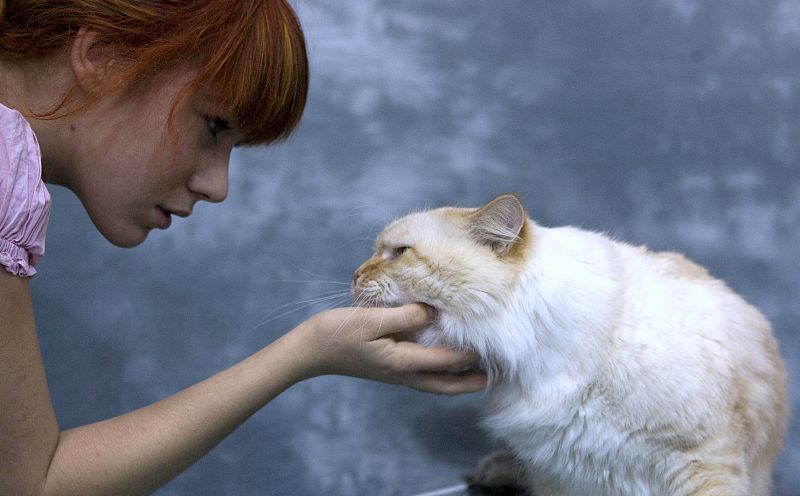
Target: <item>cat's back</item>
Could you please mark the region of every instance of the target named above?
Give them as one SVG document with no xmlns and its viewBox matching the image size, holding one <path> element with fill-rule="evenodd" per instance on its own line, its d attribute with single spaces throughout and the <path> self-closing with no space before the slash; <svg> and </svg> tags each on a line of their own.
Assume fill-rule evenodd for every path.
<svg viewBox="0 0 800 496">
<path fill-rule="evenodd" d="M 548 344 L 551 351 L 544 361 L 549 364 L 563 363 L 562 372 L 545 375 L 546 368 L 538 368 L 529 381 L 532 390 L 525 400 L 514 401 L 513 388 L 498 392 L 497 408 L 489 423 L 530 462 L 541 488 L 547 479 L 556 487 L 595 487 L 606 472 L 617 476 L 599 483 L 608 494 L 688 494 L 702 486 L 732 489 L 719 494 L 767 495 L 769 491 L 772 463 L 780 450 L 788 416 L 786 376 L 769 323 L 759 311 L 704 268 L 675 252 L 655 252 L 611 239 L 605 235 L 567 227 L 535 230 L 527 271 L 532 289 L 519 293 L 539 305 L 551 305 L 557 332 L 548 331 L 541 318 L 535 319 L 539 342 Z M 584 460 L 580 468 L 562 472 L 572 458 Z M 524 435 L 526 419 L 533 435 Z M 548 300 L 536 295 L 556 295 Z"/>
<path fill-rule="evenodd" d="M 723 368 L 723 364 L 738 365 L 763 359 L 771 366 L 782 368 L 770 324 L 763 314 L 721 280 L 711 275 L 708 270 L 676 252 L 656 252 L 622 243 L 615 243 L 618 254 L 620 278 L 622 282 L 620 321 L 617 326 L 617 337 L 624 341 L 672 351 L 680 350 L 682 354 L 671 358 L 679 363 L 682 355 L 689 361 L 700 362 L 711 368 Z M 754 356 L 754 351 L 765 352 Z"/>
<path fill-rule="evenodd" d="M 768 484 L 767 468 L 780 450 L 788 416 L 786 375 L 769 322 L 756 308 L 701 266 L 675 252 L 653 252 L 641 247 L 615 243 L 621 263 L 620 269 L 623 286 L 620 319 L 615 329 L 614 367 L 610 368 L 607 378 L 618 396 L 611 411 L 625 425 L 635 425 L 642 411 L 651 412 L 651 426 L 669 426 L 668 434 L 659 440 L 658 428 L 653 430 L 655 439 L 678 451 L 715 453 L 721 461 L 751 473 L 754 484 Z M 732 446 L 747 453 L 745 461 L 729 455 Z M 754 485 L 752 494 L 762 494 Z"/>
</svg>

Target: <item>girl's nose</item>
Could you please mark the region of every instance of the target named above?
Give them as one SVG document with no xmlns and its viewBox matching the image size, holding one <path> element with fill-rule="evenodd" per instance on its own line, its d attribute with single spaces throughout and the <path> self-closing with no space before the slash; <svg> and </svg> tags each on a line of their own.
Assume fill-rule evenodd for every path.
<svg viewBox="0 0 800 496">
<path fill-rule="evenodd" d="M 224 201 L 228 193 L 228 159 L 215 164 L 211 164 L 204 168 L 197 170 L 190 179 L 188 186 L 191 191 L 200 195 L 203 200 L 216 203 Z"/>
</svg>

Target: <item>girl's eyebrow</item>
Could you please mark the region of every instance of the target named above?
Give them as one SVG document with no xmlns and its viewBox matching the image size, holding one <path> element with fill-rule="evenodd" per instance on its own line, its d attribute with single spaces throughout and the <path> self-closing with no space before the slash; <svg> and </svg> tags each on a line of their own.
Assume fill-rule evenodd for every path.
<svg viewBox="0 0 800 496">
<path fill-rule="evenodd" d="M 219 100 L 209 94 L 197 93 L 196 111 L 204 115 L 218 118 L 224 121 L 230 130 L 237 130 L 245 134 L 233 110 L 220 104 Z"/>
</svg>

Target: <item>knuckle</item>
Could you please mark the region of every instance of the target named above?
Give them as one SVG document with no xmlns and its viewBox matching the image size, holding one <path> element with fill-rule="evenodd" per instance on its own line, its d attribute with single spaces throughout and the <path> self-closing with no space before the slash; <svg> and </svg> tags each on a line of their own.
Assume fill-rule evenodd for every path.
<svg viewBox="0 0 800 496">
<path fill-rule="evenodd" d="M 453 396 L 457 395 L 462 392 L 460 384 L 455 382 L 450 382 L 445 385 L 445 390 L 443 394 L 449 396 Z"/>
<path fill-rule="evenodd" d="M 392 376 L 401 375 L 407 373 L 409 369 L 409 364 L 390 349 L 387 349 L 383 358 L 383 368 L 386 375 Z"/>
<path fill-rule="evenodd" d="M 426 316 L 425 310 L 419 305 L 413 305 L 408 307 L 403 314 L 402 321 L 404 328 L 413 328 L 418 326 L 420 322 L 424 320 Z"/>
<path fill-rule="evenodd" d="M 391 375 L 401 375 L 408 374 L 411 368 L 409 364 L 403 361 L 399 360 L 391 360 L 388 366 L 388 370 Z"/>
<path fill-rule="evenodd" d="M 410 311 L 405 311 L 402 315 L 400 321 L 401 329 L 407 329 L 413 326 L 413 321 L 414 323 L 412 312 Z"/>
</svg>

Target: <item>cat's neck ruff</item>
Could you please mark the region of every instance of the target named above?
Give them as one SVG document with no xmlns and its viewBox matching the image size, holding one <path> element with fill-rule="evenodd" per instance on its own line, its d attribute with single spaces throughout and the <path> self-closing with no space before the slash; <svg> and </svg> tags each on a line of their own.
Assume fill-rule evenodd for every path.
<svg viewBox="0 0 800 496">
<path fill-rule="evenodd" d="M 590 380 L 603 360 L 618 309 L 619 282 L 615 276 L 616 255 L 613 244 L 601 236 L 571 228 L 545 228 L 529 222 L 531 239 L 524 257 L 520 257 L 516 285 L 504 294 L 489 299 L 484 308 L 471 309 L 458 316 L 443 316 L 439 325 L 446 341 L 475 349 L 484 359 L 484 365 L 494 376 L 494 380 L 521 387 L 523 393 L 536 394 L 541 387 L 563 383 L 572 387 Z"/>
</svg>

